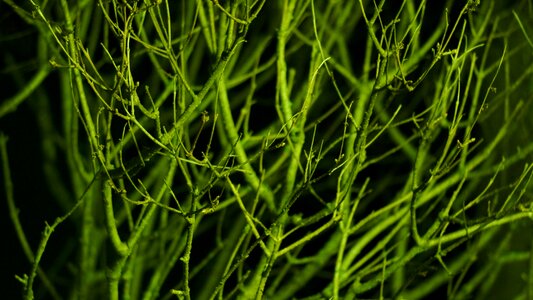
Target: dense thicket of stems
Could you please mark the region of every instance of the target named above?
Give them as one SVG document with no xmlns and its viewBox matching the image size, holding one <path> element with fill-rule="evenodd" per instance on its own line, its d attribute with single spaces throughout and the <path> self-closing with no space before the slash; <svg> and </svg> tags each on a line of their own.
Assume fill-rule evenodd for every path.
<svg viewBox="0 0 533 300">
<path fill-rule="evenodd" d="M 5 192 L 12 224 L 31 268 L 17 276 L 25 298 L 84 299 L 324 299 L 389 298 L 420 299 L 436 294 L 455 299 L 497 297 L 524 299 L 533 296 L 532 207 L 533 145 L 531 132 L 533 8 L 531 1 L 411 1 L 216 0 L 180 1 L 158 0 L 130 1 L 4 0 L 5 6 L 31 29 L 31 42 L 12 29 L 13 38 L 34 48 L 30 71 L 16 55 L 2 54 L 16 91 L 0 104 L 0 118 L 11 118 L 27 105 L 35 112 L 19 117 L 36 121 L 42 162 L 32 167 L 44 175 L 54 216 L 32 226 L 19 216 L 17 207 L 30 200 L 17 197 L 21 184 L 11 179 L 21 161 L 12 159 L 17 133 L 6 129 L 0 139 Z M 508 280 L 514 283 L 505 289 L 498 283 Z"/>
</svg>

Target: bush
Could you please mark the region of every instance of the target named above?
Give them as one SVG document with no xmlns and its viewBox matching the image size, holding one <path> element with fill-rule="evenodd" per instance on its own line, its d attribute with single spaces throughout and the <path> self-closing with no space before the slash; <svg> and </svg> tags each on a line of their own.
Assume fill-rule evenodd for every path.
<svg viewBox="0 0 533 300">
<path fill-rule="evenodd" d="M 25 298 L 124 299 L 290 299 L 421 298 L 446 295 L 451 299 L 527 298 L 533 296 L 532 215 L 531 187 L 533 143 L 529 129 L 533 80 L 531 2 L 502 3 L 494 1 L 317 1 L 296 0 L 280 1 L 50 1 L 17 3 L 5 0 L 4 16 L 24 22 L 4 29 L 4 76 L 11 94 L 0 106 L 3 179 L 11 223 L 29 265 L 16 274 Z"/>
</svg>

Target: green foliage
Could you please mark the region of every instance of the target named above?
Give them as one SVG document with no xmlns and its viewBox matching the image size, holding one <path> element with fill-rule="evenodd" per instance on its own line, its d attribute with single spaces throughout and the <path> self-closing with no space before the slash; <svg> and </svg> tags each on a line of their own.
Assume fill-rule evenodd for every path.
<svg viewBox="0 0 533 300">
<path fill-rule="evenodd" d="M 26 299 L 48 297 L 56 299 L 326 299 L 389 298 L 417 299 L 444 294 L 453 299 L 502 297 L 524 299 L 533 297 L 532 220 L 533 141 L 529 130 L 533 79 L 531 1 L 522 1 L 500 8 L 492 1 L 311 1 L 306 0 L 206 1 L 68 1 L 64 0 L 4 2 L 36 32 L 34 77 L 22 80 L 21 61 L 11 61 L 11 72 L 18 79 L 20 90 L 0 104 L 0 117 L 5 118 L 30 99 L 38 109 L 34 116 L 40 130 L 45 178 L 57 210 L 45 226 L 39 241 L 28 241 L 28 233 L 43 229 L 24 226 L 18 215 L 17 182 L 12 182 L 11 170 L 20 162 L 9 159 L 7 134 L 0 139 L 4 182 L 10 216 L 31 269 L 18 277 Z M 499 282 L 512 281 L 506 290 Z"/>
</svg>

